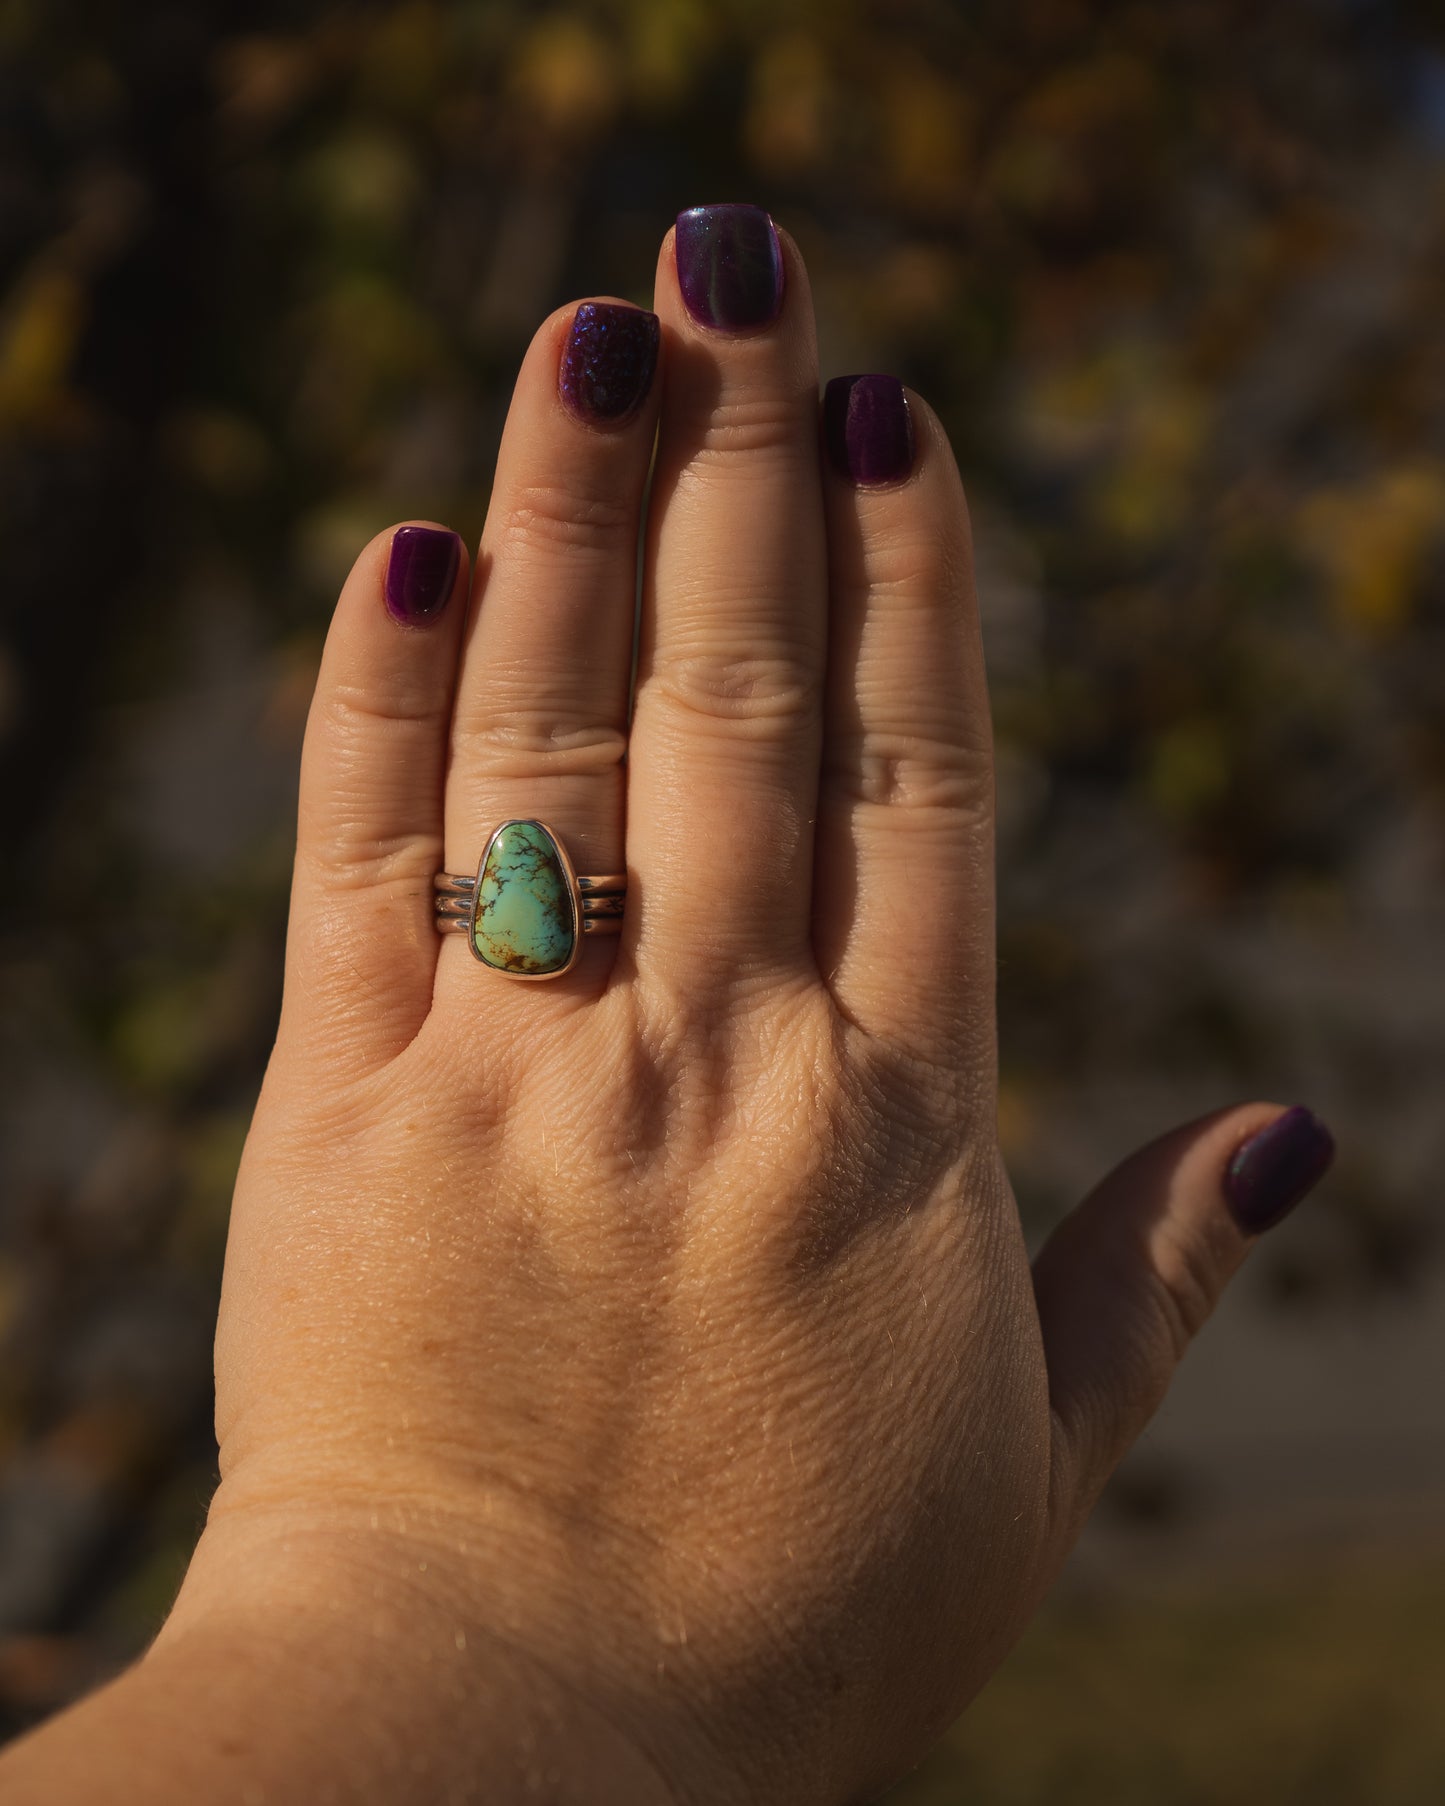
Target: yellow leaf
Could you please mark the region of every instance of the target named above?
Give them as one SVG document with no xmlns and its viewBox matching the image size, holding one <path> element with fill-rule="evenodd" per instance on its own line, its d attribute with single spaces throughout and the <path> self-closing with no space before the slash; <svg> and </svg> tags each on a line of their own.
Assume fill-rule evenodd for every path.
<svg viewBox="0 0 1445 1806">
<path fill-rule="evenodd" d="M 1340 623 L 1377 638 L 1395 633 L 1407 623 L 1429 555 L 1445 522 L 1445 468 L 1433 462 L 1382 471 L 1355 485 L 1334 487 L 1317 492 L 1301 508 L 1297 526 L 1303 551 L 1324 573 L 1333 610 Z"/>
<path fill-rule="evenodd" d="M 512 77 L 512 93 L 546 130 L 570 137 L 588 139 L 609 125 L 619 102 L 619 77 L 615 49 L 580 17 L 561 15 L 539 22 L 523 44 Z"/>
<path fill-rule="evenodd" d="M 824 160 L 830 149 L 829 114 L 833 88 L 825 59 L 814 37 L 795 31 L 766 42 L 755 59 L 751 74 L 751 96 L 743 130 L 745 141 L 755 161 L 765 169 L 785 174 L 814 168 Z"/>
<path fill-rule="evenodd" d="M 78 282 L 66 272 L 52 269 L 34 272 L 11 297 L 0 325 L 0 420 L 28 420 L 40 412 L 64 386 L 84 319 L 85 299 Z"/>
</svg>

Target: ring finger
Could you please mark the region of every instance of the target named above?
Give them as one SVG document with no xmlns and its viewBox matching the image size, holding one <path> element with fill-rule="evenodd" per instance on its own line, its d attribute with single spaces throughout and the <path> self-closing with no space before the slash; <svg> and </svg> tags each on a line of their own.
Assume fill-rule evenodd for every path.
<svg viewBox="0 0 1445 1806">
<path fill-rule="evenodd" d="M 831 610 L 825 746 L 819 804 L 815 936 L 820 966 L 845 1016 L 865 1030 L 940 1063 L 985 1075 L 994 1071 L 993 763 L 989 708 L 972 574 L 972 550 L 964 494 L 945 432 L 930 409 L 889 376 L 835 378 L 824 400 L 830 459 L 825 486 L 830 539 Z"/>
<path fill-rule="evenodd" d="M 618 303 L 595 301 L 558 311 L 539 329 L 522 366 L 506 424 L 474 581 L 472 614 L 454 708 L 445 820 L 447 870 L 474 875 L 491 829 L 508 817 L 538 817 L 556 829 L 580 874 L 623 870 L 624 800 L 623 775 L 641 501 L 654 434 L 658 327 L 656 315 Z M 471 1007 L 480 973 L 462 945 L 439 961 L 437 998 L 459 985 Z M 593 985 L 611 962 L 606 942 L 597 949 L 576 977 Z"/>
</svg>

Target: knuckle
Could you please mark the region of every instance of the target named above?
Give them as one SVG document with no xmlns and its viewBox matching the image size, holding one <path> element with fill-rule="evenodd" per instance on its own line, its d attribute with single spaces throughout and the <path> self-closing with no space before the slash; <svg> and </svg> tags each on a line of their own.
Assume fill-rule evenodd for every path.
<svg viewBox="0 0 1445 1806">
<path fill-rule="evenodd" d="M 966 598 L 972 589 L 972 556 L 965 536 L 949 531 L 929 530 L 931 523 L 922 521 L 901 526 L 870 525 L 864 556 L 864 569 L 858 574 L 854 587 L 873 607 L 921 602 L 933 612 L 941 601 Z"/>
<path fill-rule="evenodd" d="M 363 818 L 351 819 L 344 817 L 332 821 L 323 832 L 305 836 L 297 857 L 306 860 L 330 891 L 370 891 L 405 898 L 413 894 L 430 902 L 429 887 L 433 873 L 440 869 L 441 845 L 436 837 L 411 834 L 381 835 L 365 827 Z"/>
<path fill-rule="evenodd" d="M 919 811 L 976 814 L 987 812 L 993 796 L 993 766 L 989 749 L 912 733 L 861 732 L 854 736 L 832 736 L 822 779 L 832 799 Z"/>
<path fill-rule="evenodd" d="M 457 727 L 454 750 L 467 764 L 492 776 L 594 775 L 621 767 L 625 756 L 627 738 L 620 728 L 601 723 L 589 715 L 563 707 L 539 708 L 533 704 L 491 711 Z"/>
<path fill-rule="evenodd" d="M 623 549 L 630 554 L 635 549 L 636 525 L 632 501 L 595 495 L 585 496 L 562 484 L 537 482 L 522 486 L 510 500 L 498 538 L 498 549 L 525 557 L 535 553 L 574 552 L 586 554 L 614 554 Z"/>
<path fill-rule="evenodd" d="M 1155 1234 L 1151 1265 L 1154 1304 L 1177 1364 L 1211 1315 L 1223 1285 L 1212 1256 L 1203 1241 L 1187 1233 L 1170 1233 L 1166 1230 Z"/>
<path fill-rule="evenodd" d="M 719 652 L 690 651 L 671 654 L 655 663 L 650 682 L 670 706 L 682 713 L 709 722 L 740 726 L 772 727 L 808 723 L 816 719 L 820 706 L 818 687 L 805 672 L 798 659 L 784 655 L 731 655 Z"/>
<path fill-rule="evenodd" d="M 1050 1460 L 1048 1484 L 1048 1512 L 1058 1543 L 1064 1547 L 1072 1547 L 1075 1530 L 1093 1503 L 1094 1487 L 1090 1484 L 1093 1467 L 1082 1426 L 1051 1403 L 1049 1412 L 1050 1434 Z"/>
<path fill-rule="evenodd" d="M 333 739 L 345 745 L 381 732 L 386 733 L 438 726 L 448 702 L 442 686 L 386 688 L 365 688 L 353 685 L 335 685 L 319 693 L 315 703 L 321 723 Z"/>
<path fill-rule="evenodd" d="M 756 476 L 759 462 L 774 457 L 795 461 L 815 444 L 814 399 L 810 394 L 807 410 L 796 395 L 763 391 L 722 397 L 707 407 L 695 424 L 696 447 L 691 453 L 693 474 L 703 477 L 715 469 L 734 470 L 745 459 L 750 476 Z"/>
</svg>

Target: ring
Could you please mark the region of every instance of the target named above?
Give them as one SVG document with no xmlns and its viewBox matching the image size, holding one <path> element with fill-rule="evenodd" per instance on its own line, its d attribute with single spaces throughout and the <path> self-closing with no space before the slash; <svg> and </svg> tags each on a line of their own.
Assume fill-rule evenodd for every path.
<svg viewBox="0 0 1445 1806">
<path fill-rule="evenodd" d="M 443 872 L 435 875 L 435 925 L 439 933 L 464 933 L 473 955 L 484 964 L 511 977 L 533 980 L 561 976 L 579 957 L 582 936 L 620 933 L 627 881 L 625 874 L 578 876 L 558 834 L 539 819 L 521 818 L 506 820 L 490 833 L 476 878 Z"/>
</svg>

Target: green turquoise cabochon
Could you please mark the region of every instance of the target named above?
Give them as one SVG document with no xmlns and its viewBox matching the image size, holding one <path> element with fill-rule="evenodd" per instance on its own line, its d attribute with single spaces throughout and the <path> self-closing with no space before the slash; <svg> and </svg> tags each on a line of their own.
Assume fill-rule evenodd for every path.
<svg viewBox="0 0 1445 1806">
<path fill-rule="evenodd" d="M 516 819 L 503 825 L 491 839 L 479 877 L 472 940 L 475 953 L 486 965 L 511 974 L 540 977 L 563 971 L 573 959 L 579 925 L 567 869 L 555 838 L 539 821 Z"/>
</svg>

